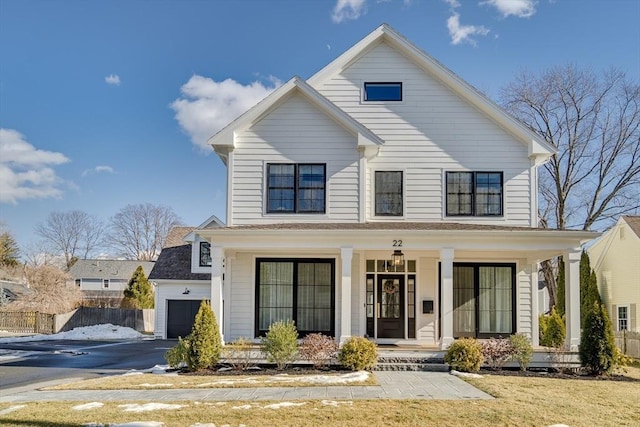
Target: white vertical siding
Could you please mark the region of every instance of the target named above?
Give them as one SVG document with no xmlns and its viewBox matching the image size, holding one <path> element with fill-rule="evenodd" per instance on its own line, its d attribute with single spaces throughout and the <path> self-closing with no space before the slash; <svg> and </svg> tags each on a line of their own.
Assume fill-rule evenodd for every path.
<svg viewBox="0 0 640 427">
<path fill-rule="evenodd" d="M 374 220 L 371 210 L 373 195 L 371 172 L 377 169 L 405 170 L 405 219 L 413 221 L 446 221 L 443 212 L 443 170 L 503 171 L 505 186 L 505 216 L 497 221 L 512 225 L 531 225 L 530 165 L 526 145 L 518 141 L 473 107 L 386 44 L 382 43 L 372 49 L 339 74 L 322 83 L 316 88 L 326 97 L 385 140 L 380 155 L 368 162 L 367 196 L 367 217 Z M 365 81 L 403 82 L 403 102 L 367 103 L 361 101 L 361 89 Z M 497 219 L 473 218 L 473 222 L 490 222 L 495 223 Z"/>
<path fill-rule="evenodd" d="M 357 222 L 359 213 L 358 204 L 358 176 L 359 156 L 356 136 L 351 134 L 313 106 L 300 95 L 294 95 L 287 99 L 272 112 L 237 138 L 233 159 L 233 168 L 234 174 L 231 180 L 231 212 L 234 225 L 240 225 L 264 222 L 301 221 L 305 222 L 319 220 L 326 221 Z M 264 214 L 266 201 L 264 176 L 266 163 L 326 163 L 327 194 L 326 203 L 326 214 L 288 215 Z"/>
</svg>

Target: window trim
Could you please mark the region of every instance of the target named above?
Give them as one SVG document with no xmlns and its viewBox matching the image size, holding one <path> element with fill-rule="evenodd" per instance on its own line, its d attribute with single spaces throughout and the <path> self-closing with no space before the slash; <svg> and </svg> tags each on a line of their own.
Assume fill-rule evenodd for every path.
<svg viewBox="0 0 640 427">
<path fill-rule="evenodd" d="M 631 308 L 629 304 L 617 304 L 616 307 L 616 331 L 620 331 L 624 330 L 620 328 L 620 320 L 621 322 L 620 313 L 620 308 L 626 308 L 626 316 L 624 319 L 626 323 L 626 331 L 630 331 L 631 312 Z"/>
<path fill-rule="evenodd" d="M 326 214 L 327 201 L 328 195 L 327 186 L 328 188 L 327 175 L 327 170 L 326 163 L 281 163 L 275 162 L 273 163 L 266 163 L 265 174 L 265 186 L 266 200 L 265 213 L 270 215 L 279 214 L 287 215 L 294 214 L 302 214 L 321 215 Z M 322 166 L 323 168 L 324 179 L 323 183 L 324 197 L 322 210 L 315 211 L 299 210 L 298 205 L 298 198 L 300 189 L 299 184 L 299 172 L 300 166 Z M 270 195 L 269 174 L 270 166 L 274 166 L 283 165 L 294 165 L 294 191 L 293 210 L 270 210 Z"/>
<path fill-rule="evenodd" d="M 331 314 L 329 335 L 335 338 L 336 329 L 335 325 L 336 311 L 336 262 L 335 258 L 279 258 L 257 257 L 254 264 L 255 268 L 254 293 L 255 302 L 254 313 L 254 337 L 260 337 L 265 335 L 267 331 L 259 329 L 260 315 L 260 263 L 265 262 L 289 262 L 293 263 L 293 285 L 292 320 L 297 323 L 298 293 L 297 277 L 298 263 L 326 263 L 331 265 Z M 312 331 L 299 331 L 301 338 L 310 333 L 315 333 Z M 326 334 L 326 331 L 321 332 Z"/>
<path fill-rule="evenodd" d="M 362 101 L 368 103 L 373 103 L 380 102 L 378 103 L 391 102 L 404 102 L 404 89 L 402 81 L 364 81 L 362 89 Z M 367 93 L 368 94 L 367 90 L 368 86 L 381 86 L 384 85 L 398 85 L 400 91 L 399 95 L 399 99 L 391 99 L 393 98 L 385 99 L 368 99 Z"/>
<path fill-rule="evenodd" d="M 459 170 L 445 170 L 443 181 L 444 183 L 444 207 L 443 211 L 445 217 L 472 218 L 472 217 L 495 218 L 504 217 L 505 201 L 504 171 L 491 171 L 483 170 L 479 171 Z M 500 200 L 500 213 L 496 214 L 477 214 L 476 198 L 477 194 L 476 179 L 476 174 L 499 174 L 500 176 L 501 195 Z M 471 214 L 450 213 L 448 209 L 449 205 L 448 176 L 457 173 L 468 173 L 472 175 L 472 191 L 471 196 L 472 200 L 471 204 L 472 212 Z"/>
<path fill-rule="evenodd" d="M 380 170 L 373 170 L 373 177 L 372 181 L 373 193 L 373 216 L 380 218 L 401 218 L 405 216 L 405 175 L 406 175 L 404 170 L 388 170 L 382 169 Z M 402 202 L 400 214 L 382 213 L 378 213 L 377 208 L 377 195 L 376 180 L 376 176 L 379 172 L 382 173 L 401 173 L 400 185 L 401 197 Z"/>
</svg>

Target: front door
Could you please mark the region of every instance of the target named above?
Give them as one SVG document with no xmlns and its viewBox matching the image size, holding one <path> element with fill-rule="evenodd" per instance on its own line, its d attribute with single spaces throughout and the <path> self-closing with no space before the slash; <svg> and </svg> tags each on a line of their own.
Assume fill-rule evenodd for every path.
<svg viewBox="0 0 640 427">
<path fill-rule="evenodd" d="M 377 284 L 377 323 L 377 338 L 404 338 L 404 321 L 405 317 L 404 298 L 404 276 L 394 275 L 378 275 Z"/>
</svg>

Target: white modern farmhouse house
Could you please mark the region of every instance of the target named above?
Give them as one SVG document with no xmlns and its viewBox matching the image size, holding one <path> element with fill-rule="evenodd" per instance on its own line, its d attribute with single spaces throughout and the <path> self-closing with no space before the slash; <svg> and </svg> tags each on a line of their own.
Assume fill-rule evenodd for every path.
<svg viewBox="0 0 640 427">
<path fill-rule="evenodd" d="M 538 344 L 538 262 L 560 255 L 566 258 L 567 343 L 576 348 L 580 339 L 579 300 L 579 262 L 582 244 L 598 235 L 592 232 L 537 229 L 537 168 L 555 154 L 553 148 L 460 78 L 386 25 L 382 25 L 309 79 L 294 77 L 209 140 L 228 169 L 226 226 L 195 229 L 191 238 L 209 242 L 211 279 L 204 294 L 210 299 L 226 342 L 239 337 L 260 337 L 275 320 L 293 319 L 300 333 L 323 332 L 342 342 L 350 336 L 366 336 L 380 343 L 446 348 L 455 338 L 506 336 L 519 331 L 531 337 L 534 346 Z M 166 337 L 166 322 L 158 327 L 157 335 Z M 189 295 L 177 293 L 165 299 L 189 299 Z"/>
</svg>

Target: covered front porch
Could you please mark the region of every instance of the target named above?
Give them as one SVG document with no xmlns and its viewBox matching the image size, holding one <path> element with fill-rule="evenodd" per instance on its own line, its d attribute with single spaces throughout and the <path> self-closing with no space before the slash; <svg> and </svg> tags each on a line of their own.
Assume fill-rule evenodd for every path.
<svg viewBox="0 0 640 427">
<path fill-rule="evenodd" d="M 351 336 L 367 336 L 379 343 L 446 349 L 454 339 L 464 336 L 485 337 L 523 333 L 530 338 L 534 347 L 538 346 L 538 263 L 559 255 L 564 255 L 566 268 L 567 346 L 576 350 L 580 340 L 579 295 L 579 262 L 582 244 L 594 237 L 594 233 L 476 225 L 403 223 L 352 224 L 282 224 L 232 227 L 199 231 L 200 235 L 211 242 L 212 269 L 211 300 L 225 340 L 241 337 L 257 338 L 274 320 L 293 319 L 304 333 L 317 331 L 333 335 L 341 344 Z M 393 257 L 399 252 L 403 255 L 401 261 Z"/>
</svg>

